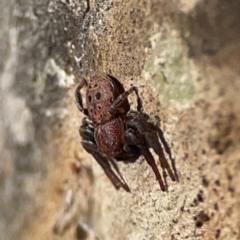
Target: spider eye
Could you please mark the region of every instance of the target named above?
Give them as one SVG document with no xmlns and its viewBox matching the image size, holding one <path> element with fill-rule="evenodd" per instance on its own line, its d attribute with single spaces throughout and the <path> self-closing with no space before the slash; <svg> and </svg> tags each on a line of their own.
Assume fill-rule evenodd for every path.
<svg viewBox="0 0 240 240">
<path fill-rule="evenodd" d="M 101 93 L 98 92 L 96 95 L 96 99 L 99 100 L 101 97 Z"/>
</svg>

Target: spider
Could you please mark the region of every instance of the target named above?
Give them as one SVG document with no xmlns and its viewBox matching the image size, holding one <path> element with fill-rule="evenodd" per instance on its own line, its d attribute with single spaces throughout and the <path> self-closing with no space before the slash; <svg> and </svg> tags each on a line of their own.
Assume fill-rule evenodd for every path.
<svg viewBox="0 0 240 240">
<path fill-rule="evenodd" d="M 79 129 L 80 136 L 82 137 L 81 143 L 84 149 L 93 156 L 95 160 L 99 163 L 105 173 L 116 189 L 122 188 L 129 193 L 130 189 L 119 170 L 116 161 L 135 162 L 143 154 L 148 164 L 151 166 L 162 191 L 166 191 L 167 187 L 166 176 L 167 178 L 166 170 L 173 182 L 177 179 L 177 174 L 173 162 L 170 149 L 163 135 L 162 130 L 149 121 L 149 116 L 143 112 L 142 105 L 142 101 L 138 93 L 138 89 L 134 86 L 130 87 L 126 92 L 119 80 L 112 76 L 107 74 L 97 74 L 90 79 L 89 84 L 84 78 L 80 83 L 76 89 L 75 94 L 78 109 L 87 116 L 82 119 L 82 124 Z M 130 106 L 128 101 L 128 97 L 133 91 L 136 95 L 137 99 L 137 110 L 130 110 Z M 151 147 L 158 156 L 163 172 L 164 182 L 149 148 Z M 86 85 L 86 107 L 83 106 L 83 101 L 80 91 Z M 172 162 L 173 172 L 167 161 L 161 143 L 162 143 Z"/>
</svg>

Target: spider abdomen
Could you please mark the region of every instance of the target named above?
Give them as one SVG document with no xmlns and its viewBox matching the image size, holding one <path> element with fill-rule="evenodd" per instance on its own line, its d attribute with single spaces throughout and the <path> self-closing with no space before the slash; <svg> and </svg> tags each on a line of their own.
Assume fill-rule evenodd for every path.
<svg viewBox="0 0 240 240">
<path fill-rule="evenodd" d="M 95 132 L 95 140 L 97 145 L 100 152 L 105 154 L 105 155 L 113 157 L 116 156 L 123 151 L 123 142 L 122 135 L 124 131 L 124 126 L 122 118 L 118 117 L 119 118 L 114 118 L 110 120 L 102 125 L 98 125 Z"/>
</svg>

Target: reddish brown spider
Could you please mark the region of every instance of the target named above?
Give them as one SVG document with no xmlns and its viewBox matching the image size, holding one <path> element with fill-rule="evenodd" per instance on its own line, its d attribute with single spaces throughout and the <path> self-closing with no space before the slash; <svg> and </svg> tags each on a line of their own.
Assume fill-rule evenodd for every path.
<svg viewBox="0 0 240 240">
<path fill-rule="evenodd" d="M 142 112 L 142 102 L 139 96 L 137 88 L 133 86 L 126 92 L 121 83 L 113 76 L 102 74 L 98 74 L 91 78 L 89 84 L 84 78 L 75 91 L 75 95 L 79 110 L 88 116 L 84 118 L 79 130 L 82 139 L 81 143 L 85 150 L 92 155 L 102 168 L 107 176 L 117 190 L 121 187 L 129 193 L 130 189 L 121 174 L 115 161 L 135 162 L 142 154 L 153 170 L 163 192 L 167 189 L 166 175 L 166 170 L 173 181 L 177 180 L 177 174 L 173 162 L 170 149 L 164 137 L 161 129 L 149 122 L 149 116 Z M 128 100 L 128 95 L 135 91 L 137 98 L 137 111 L 130 110 L 130 106 Z M 164 181 L 163 181 L 149 148 L 152 148 L 158 156 L 163 170 Z M 82 97 L 79 90 L 85 85 L 87 86 L 86 95 L 86 108 L 83 107 Z M 172 162 L 173 172 L 167 161 L 162 147 L 159 140 L 160 139 Z M 111 166 L 116 170 L 114 172 Z"/>
</svg>

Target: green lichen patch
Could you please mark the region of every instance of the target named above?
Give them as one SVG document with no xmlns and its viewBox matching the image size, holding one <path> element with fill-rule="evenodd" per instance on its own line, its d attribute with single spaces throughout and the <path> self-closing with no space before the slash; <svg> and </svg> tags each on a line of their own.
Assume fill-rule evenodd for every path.
<svg viewBox="0 0 240 240">
<path fill-rule="evenodd" d="M 192 98 L 195 92 L 195 88 L 194 83 L 197 77 L 197 71 L 193 63 L 187 56 L 187 52 L 176 31 L 169 28 L 169 26 L 163 26 L 160 32 L 157 33 L 150 38 L 151 46 L 151 50 L 149 55 L 147 58 L 144 70 L 144 75 L 146 79 L 151 81 L 154 85 L 164 101 L 167 103 L 177 102 L 181 104 L 187 104 Z"/>
</svg>

